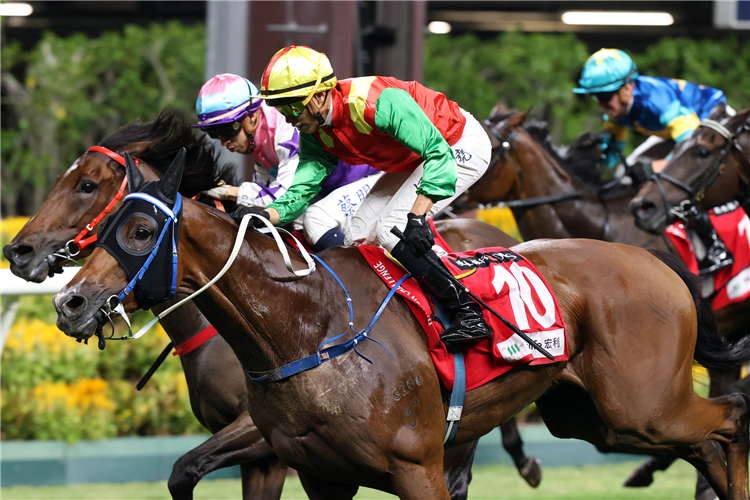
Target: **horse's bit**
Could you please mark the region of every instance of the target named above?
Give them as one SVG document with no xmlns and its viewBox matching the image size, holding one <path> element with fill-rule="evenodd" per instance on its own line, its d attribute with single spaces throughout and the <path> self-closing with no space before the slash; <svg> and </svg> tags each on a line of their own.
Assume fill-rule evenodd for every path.
<svg viewBox="0 0 750 500">
<path fill-rule="evenodd" d="M 750 124 L 746 121 L 733 133 L 720 123 L 709 119 L 705 119 L 700 122 L 700 126 L 712 129 L 728 141 L 707 170 L 703 173 L 695 184 L 695 188 L 663 172 L 655 173 L 651 177 L 661 194 L 667 214 L 684 221 L 688 218 L 688 213 L 693 205 L 701 201 L 705 196 L 706 191 L 724 171 L 724 166 L 730 152 L 734 149 L 740 152 L 745 160 L 750 164 L 750 158 L 738 142 L 739 136 L 744 132 L 750 131 Z M 661 179 L 666 181 L 684 191 L 689 196 L 677 206 L 672 206 L 667 197 Z"/>
</svg>

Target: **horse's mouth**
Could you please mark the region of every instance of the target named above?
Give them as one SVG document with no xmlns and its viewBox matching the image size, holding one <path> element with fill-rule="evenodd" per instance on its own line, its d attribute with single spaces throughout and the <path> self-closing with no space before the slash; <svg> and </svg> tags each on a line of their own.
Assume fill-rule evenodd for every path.
<svg viewBox="0 0 750 500">
<path fill-rule="evenodd" d="M 45 260 L 38 260 L 22 266 L 14 264 L 16 263 L 11 262 L 10 269 L 13 274 L 27 281 L 35 283 L 42 283 L 48 277 L 49 271 L 49 266 Z"/>
<path fill-rule="evenodd" d="M 68 336 L 72 337 L 79 341 L 83 341 L 88 339 L 95 335 L 99 329 L 103 326 L 106 321 L 106 316 L 101 309 L 97 309 L 94 313 L 87 317 L 82 316 L 74 317 L 67 316 L 59 309 L 57 303 L 54 308 L 58 310 L 58 318 L 56 322 L 58 328 Z M 66 307 L 64 304 L 62 308 Z"/>
<path fill-rule="evenodd" d="M 640 229 L 654 235 L 659 235 L 663 233 L 666 228 L 667 219 L 666 214 L 661 213 L 652 216 L 646 219 L 638 217 L 635 217 L 635 225 Z"/>
<path fill-rule="evenodd" d="M 27 281 L 37 283 L 44 282 L 46 278 L 62 272 L 62 265 L 65 260 L 52 254 L 51 252 L 39 250 L 30 252 L 30 259 L 23 254 L 16 251 L 8 246 L 4 247 L 4 253 L 10 264 L 10 269 L 13 274 Z"/>
</svg>

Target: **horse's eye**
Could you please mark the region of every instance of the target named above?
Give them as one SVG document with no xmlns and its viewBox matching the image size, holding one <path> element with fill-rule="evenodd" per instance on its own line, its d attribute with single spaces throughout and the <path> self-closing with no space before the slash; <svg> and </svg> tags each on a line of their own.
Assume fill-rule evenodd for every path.
<svg viewBox="0 0 750 500">
<path fill-rule="evenodd" d="M 711 150 L 704 148 L 699 148 L 696 154 L 696 157 L 703 159 L 709 158 L 712 154 Z"/>
<path fill-rule="evenodd" d="M 145 240 L 149 238 L 151 234 L 151 231 L 149 227 L 144 225 L 140 225 L 136 230 L 135 234 L 135 238 L 138 240 Z"/>
<path fill-rule="evenodd" d="M 94 191 L 97 187 L 97 185 L 91 181 L 87 180 L 82 183 L 79 189 L 83 192 L 86 193 L 90 193 Z"/>
</svg>

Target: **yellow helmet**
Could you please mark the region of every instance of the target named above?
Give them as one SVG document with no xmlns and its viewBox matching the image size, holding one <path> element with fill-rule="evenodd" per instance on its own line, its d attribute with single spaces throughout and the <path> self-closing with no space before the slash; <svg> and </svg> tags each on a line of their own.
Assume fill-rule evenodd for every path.
<svg viewBox="0 0 750 500">
<path fill-rule="evenodd" d="M 289 46 L 278 51 L 272 58 L 266 67 L 262 77 L 259 97 L 265 99 L 284 99 L 296 97 L 303 98 L 302 105 L 307 105 L 315 93 L 321 92 L 335 87 L 337 80 L 329 60 L 325 54 L 304 46 Z"/>
</svg>

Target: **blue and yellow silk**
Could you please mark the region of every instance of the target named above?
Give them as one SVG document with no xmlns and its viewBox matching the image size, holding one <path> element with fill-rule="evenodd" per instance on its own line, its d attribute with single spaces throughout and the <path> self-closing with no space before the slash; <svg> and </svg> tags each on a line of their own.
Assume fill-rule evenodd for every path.
<svg viewBox="0 0 750 500">
<path fill-rule="evenodd" d="M 626 115 L 612 119 L 605 114 L 605 128 L 613 132 L 616 146 L 607 151 L 608 161 L 612 153 L 614 162 L 620 161 L 618 153 L 622 151 L 631 129 L 646 135 L 656 135 L 665 139 L 671 139 L 678 143 L 688 138 L 698 126 L 701 120 L 707 117 L 716 105 L 727 102 L 723 91 L 702 85 L 698 85 L 682 80 L 657 77 L 639 76 L 634 80 L 635 86 L 633 92 L 632 104 Z"/>
</svg>

